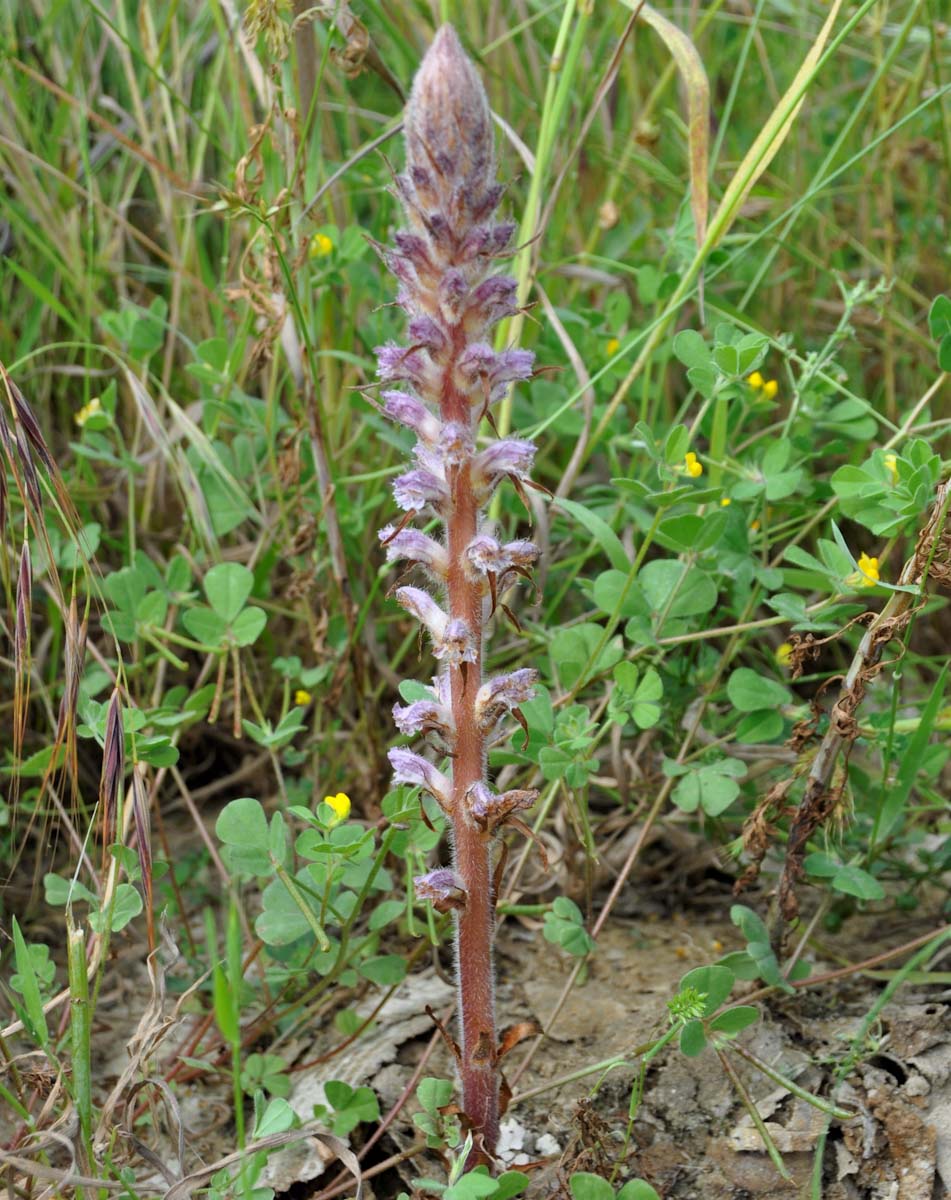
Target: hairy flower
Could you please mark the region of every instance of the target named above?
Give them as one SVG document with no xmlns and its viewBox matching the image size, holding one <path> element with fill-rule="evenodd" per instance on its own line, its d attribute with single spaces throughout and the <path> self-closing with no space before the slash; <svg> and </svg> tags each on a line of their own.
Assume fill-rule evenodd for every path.
<svg viewBox="0 0 951 1200">
<path fill-rule="evenodd" d="M 441 912 L 464 909 L 466 900 L 466 893 L 463 881 L 456 871 L 449 868 L 438 868 L 425 875 L 414 877 L 414 887 L 417 899 L 431 902 L 436 911 Z"/>
<path fill-rule="evenodd" d="M 487 733 L 491 732 L 505 715 L 516 710 L 519 706 L 532 698 L 538 674 L 534 669 L 522 668 L 510 673 L 494 676 L 480 687 L 475 699 L 475 715 L 481 729 Z"/>
<path fill-rule="evenodd" d="M 382 394 L 384 402 L 383 410 L 386 416 L 412 430 L 424 441 L 435 442 L 443 425 L 424 403 L 416 397 L 400 391 L 389 391 Z"/>
<path fill-rule="evenodd" d="M 450 710 L 444 705 L 436 700 L 421 699 L 405 705 L 395 704 L 392 711 L 395 724 L 401 733 L 405 735 L 424 734 L 430 732 L 435 732 L 448 741 L 452 732 L 452 718 Z"/>
<path fill-rule="evenodd" d="M 385 545 L 386 558 L 388 562 L 403 560 L 411 562 L 421 566 L 433 576 L 441 580 L 445 580 L 448 570 L 448 556 L 445 548 L 432 538 L 415 529 L 406 529 L 398 531 L 388 525 L 379 532 L 380 541 Z"/>
<path fill-rule="evenodd" d="M 396 599 L 427 628 L 432 640 L 434 657 L 453 664 L 476 661 L 477 651 L 475 638 L 467 623 L 461 618 L 451 618 L 428 593 L 416 587 L 403 587 L 396 590 Z"/>
<path fill-rule="evenodd" d="M 536 451 L 535 443 L 519 439 L 505 439 L 494 442 L 476 456 L 472 465 L 472 477 L 474 490 L 483 504 L 501 480 L 507 476 L 522 481 L 530 472 Z"/>
<path fill-rule="evenodd" d="M 539 796 L 536 789 L 518 789 L 499 794 L 493 793 L 484 782 L 479 782 L 472 786 L 467 793 L 468 810 L 472 818 L 485 829 L 492 831 L 507 820 L 515 812 L 532 807 Z"/>
<path fill-rule="evenodd" d="M 449 492 L 445 481 L 432 472 L 422 469 L 414 469 L 394 479 L 392 483 L 392 489 L 395 501 L 402 510 L 410 512 L 420 512 L 430 507 L 437 512 L 442 512 L 447 508 L 449 501 Z"/>
<path fill-rule="evenodd" d="M 388 750 L 388 758 L 393 769 L 393 784 L 405 783 L 414 786 L 419 786 L 431 794 L 444 809 L 448 810 L 450 803 L 450 783 L 445 775 L 420 755 L 403 748 L 396 747 Z"/>
</svg>

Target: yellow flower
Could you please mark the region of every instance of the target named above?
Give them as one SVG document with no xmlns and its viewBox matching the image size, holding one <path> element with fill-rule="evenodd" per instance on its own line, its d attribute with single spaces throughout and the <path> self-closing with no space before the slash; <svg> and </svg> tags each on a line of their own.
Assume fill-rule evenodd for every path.
<svg viewBox="0 0 951 1200">
<path fill-rule="evenodd" d="M 309 258 L 314 259 L 328 256 L 332 253 L 334 246 L 332 239 L 325 234 L 319 233 L 314 234 L 311 240 L 308 253 Z"/>
<path fill-rule="evenodd" d="M 612 357 L 619 351 L 621 343 L 619 339 L 613 336 L 606 344 L 605 348 L 608 358 Z"/>
<path fill-rule="evenodd" d="M 732 502 L 730 497 L 726 496 L 721 498 L 720 504 L 723 508 L 729 506 Z"/>
<path fill-rule="evenodd" d="M 703 466 L 698 460 L 696 453 L 690 451 L 685 456 L 685 472 L 692 478 L 698 478 L 703 472 Z"/>
<path fill-rule="evenodd" d="M 771 400 L 778 394 L 778 382 L 774 379 L 766 381 L 763 385 L 763 394 L 766 399 Z"/>
<path fill-rule="evenodd" d="M 94 397 L 76 413 L 74 419 L 77 425 L 82 428 L 92 416 L 96 415 L 102 412 L 102 405 L 99 397 Z"/>
<path fill-rule="evenodd" d="M 854 587 L 873 587 L 880 579 L 879 561 L 877 557 L 869 556 L 863 551 L 858 561 L 859 571 L 852 573 L 845 582 Z"/>
<path fill-rule="evenodd" d="M 757 390 L 764 387 L 765 381 L 763 376 L 759 371 L 755 371 L 748 377 L 747 381 L 754 390 Z"/>
<path fill-rule="evenodd" d="M 776 650 L 774 656 L 777 663 L 784 667 L 788 667 L 792 658 L 793 648 L 791 643 L 787 642 L 783 642 Z"/>
<path fill-rule="evenodd" d="M 312 696 L 310 692 L 305 689 L 297 689 L 294 694 L 294 704 L 300 706 L 306 706 L 311 702 Z"/>
<path fill-rule="evenodd" d="M 758 518 L 754 519 L 750 525 L 750 532 L 758 532 L 761 527 L 761 523 Z"/>
<path fill-rule="evenodd" d="M 333 811 L 335 815 L 331 824 L 337 824 L 343 821 L 349 816 L 351 809 L 351 802 L 349 796 L 344 793 L 340 792 L 333 796 L 328 795 L 324 797 L 323 803 L 330 807 Z"/>
<path fill-rule="evenodd" d="M 884 456 L 884 464 L 886 469 L 890 474 L 892 478 L 892 483 L 896 483 L 898 478 L 897 457 L 894 453 L 889 453 Z"/>
</svg>

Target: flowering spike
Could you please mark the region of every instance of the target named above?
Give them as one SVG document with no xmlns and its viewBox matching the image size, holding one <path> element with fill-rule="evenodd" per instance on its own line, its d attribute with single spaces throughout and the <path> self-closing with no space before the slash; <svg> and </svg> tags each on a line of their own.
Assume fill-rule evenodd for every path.
<svg viewBox="0 0 951 1200">
<path fill-rule="evenodd" d="M 417 895 L 456 917 L 461 1029 L 459 1061 L 463 1109 L 476 1137 L 469 1167 L 490 1157 L 498 1134 L 499 1107 L 492 953 L 495 881 L 491 844 L 494 833 L 531 803 L 535 793 L 513 790 L 495 796 L 485 778 L 488 738 L 507 713 L 525 726 L 519 708 L 532 694 L 537 673 L 525 669 L 484 682 L 482 657 L 485 626 L 508 575 L 527 575 L 539 554 L 531 541 L 500 542 L 487 531 L 484 509 L 495 489 L 508 477 L 521 496 L 536 449 L 525 439 L 496 440 L 477 452 L 476 440 L 483 417 L 495 429 L 490 408 L 512 384 L 532 377 L 534 354 L 518 348 L 496 351 L 490 343 L 494 324 L 520 311 L 516 280 L 490 272 L 509 247 L 516 224 L 492 219 L 504 191 L 495 178 L 491 113 L 479 77 L 451 27 L 440 29 L 417 74 L 405 115 L 406 167 L 395 183 L 407 224 L 391 248 L 376 248 L 400 284 L 397 302 L 409 317 L 406 345 L 388 344 L 377 349 L 379 379 L 403 385 L 383 394 L 384 414 L 415 432 L 414 466 L 392 481 L 394 500 L 407 516 L 380 533 L 388 561 L 405 560 L 422 566 L 439 592 L 437 597 L 418 587 L 397 587 L 395 599 L 427 628 L 441 672 L 434 681 L 433 697 L 394 707 L 394 720 L 403 734 L 437 734 L 451 757 L 451 780 L 420 755 L 400 748 L 389 752 L 395 780 L 427 788 L 452 819 L 454 864 L 417 880 Z M 405 525 L 420 513 L 444 523 L 446 538 L 437 540 Z"/>
</svg>

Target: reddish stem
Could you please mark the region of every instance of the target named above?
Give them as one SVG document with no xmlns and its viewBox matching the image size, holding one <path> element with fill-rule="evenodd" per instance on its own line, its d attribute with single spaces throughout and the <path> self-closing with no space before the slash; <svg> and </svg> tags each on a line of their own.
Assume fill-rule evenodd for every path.
<svg viewBox="0 0 951 1200">
<path fill-rule="evenodd" d="M 449 563 L 447 586 L 450 617 L 464 619 L 475 637 L 476 661 L 450 667 L 451 704 L 456 735 L 452 768 L 452 814 L 455 867 L 462 880 L 466 895 L 465 908 L 457 914 L 456 931 L 457 974 L 461 1033 L 460 1072 L 463 1110 L 470 1122 L 476 1142 L 469 1166 L 488 1161 L 495 1148 L 499 1130 L 499 1083 L 496 1068 L 497 1041 L 494 1005 L 494 972 L 492 948 L 495 904 L 491 864 L 490 835 L 469 817 L 468 789 L 485 778 L 486 740 L 475 717 L 475 699 L 483 679 L 482 652 L 485 603 L 479 580 L 469 577 L 464 567 L 466 549 L 478 531 L 478 508 L 471 481 L 470 462 L 463 462 L 451 472 L 452 511 L 447 521 Z M 470 398 L 459 394 L 452 384 L 454 362 L 446 370 L 441 406 L 443 420 L 472 422 Z M 458 329 L 454 338 L 457 351 L 464 345 L 464 334 Z"/>
</svg>

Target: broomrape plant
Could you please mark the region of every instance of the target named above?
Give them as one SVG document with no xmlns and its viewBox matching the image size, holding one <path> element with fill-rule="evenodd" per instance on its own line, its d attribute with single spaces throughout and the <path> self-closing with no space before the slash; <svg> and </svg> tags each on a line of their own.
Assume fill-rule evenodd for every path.
<svg viewBox="0 0 951 1200">
<path fill-rule="evenodd" d="M 412 88 L 405 119 L 406 168 L 394 183 L 408 225 L 381 254 L 401 286 L 396 300 L 408 315 L 408 344 L 378 347 L 378 374 L 383 383 L 400 386 L 382 393 L 385 414 L 417 435 L 413 467 L 393 481 L 393 495 L 405 517 L 380 532 L 388 561 L 401 560 L 420 568 L 430 587 L 399 586 L 395 599 L 425 627 L 440 668 L 430 697 L 394 707 L 394 720 L 403 735 L 428 735 L 451 763 L 448 775 L 415 751 L 396 747 L 389 752 L 395 782 L 419 786 L 432 795 L 450 819 L 455 863 L 416 879 L 416 895 L 455 915 L 461 1041 L 457 1055 L 464 1111 L 475 1135 L 475 1161 L 492 1155 L 499 1131 L 499 1083 L 492 952 L 495 905 L 492 846 L 495 833 L 537 798 L 533 790 L 492 791 L 486 776 L 487 745 L 509 714 L 524 723 L 518 707 L 532 696 L 537 672 L 527 669 L 484 679 L 483 648 L 486 626 L 500 605 L 502 590 L 529 573 L 540 552 L 531 541 L 500 542 L 485 512 L 498 485 L 508 478 L 523 497 L 536 449 L 530 441 L 500 437 L 479 448 L 479 428 L 510 384 L 532 377 L 533 353 L 518 349 L 494 350 L 487 337 L 497 322 L 518 312 L 516 280 L 492 269 L 510 245 L 516 225 L 493 217 L 504 190 L 496 180 L 491 118 L 485 91 L 451 26 L 443 26 L 423 60 Z M 445 527 L 443 542 L 409 526 L 413 518 L 436 519 Z"/>
</svg>

